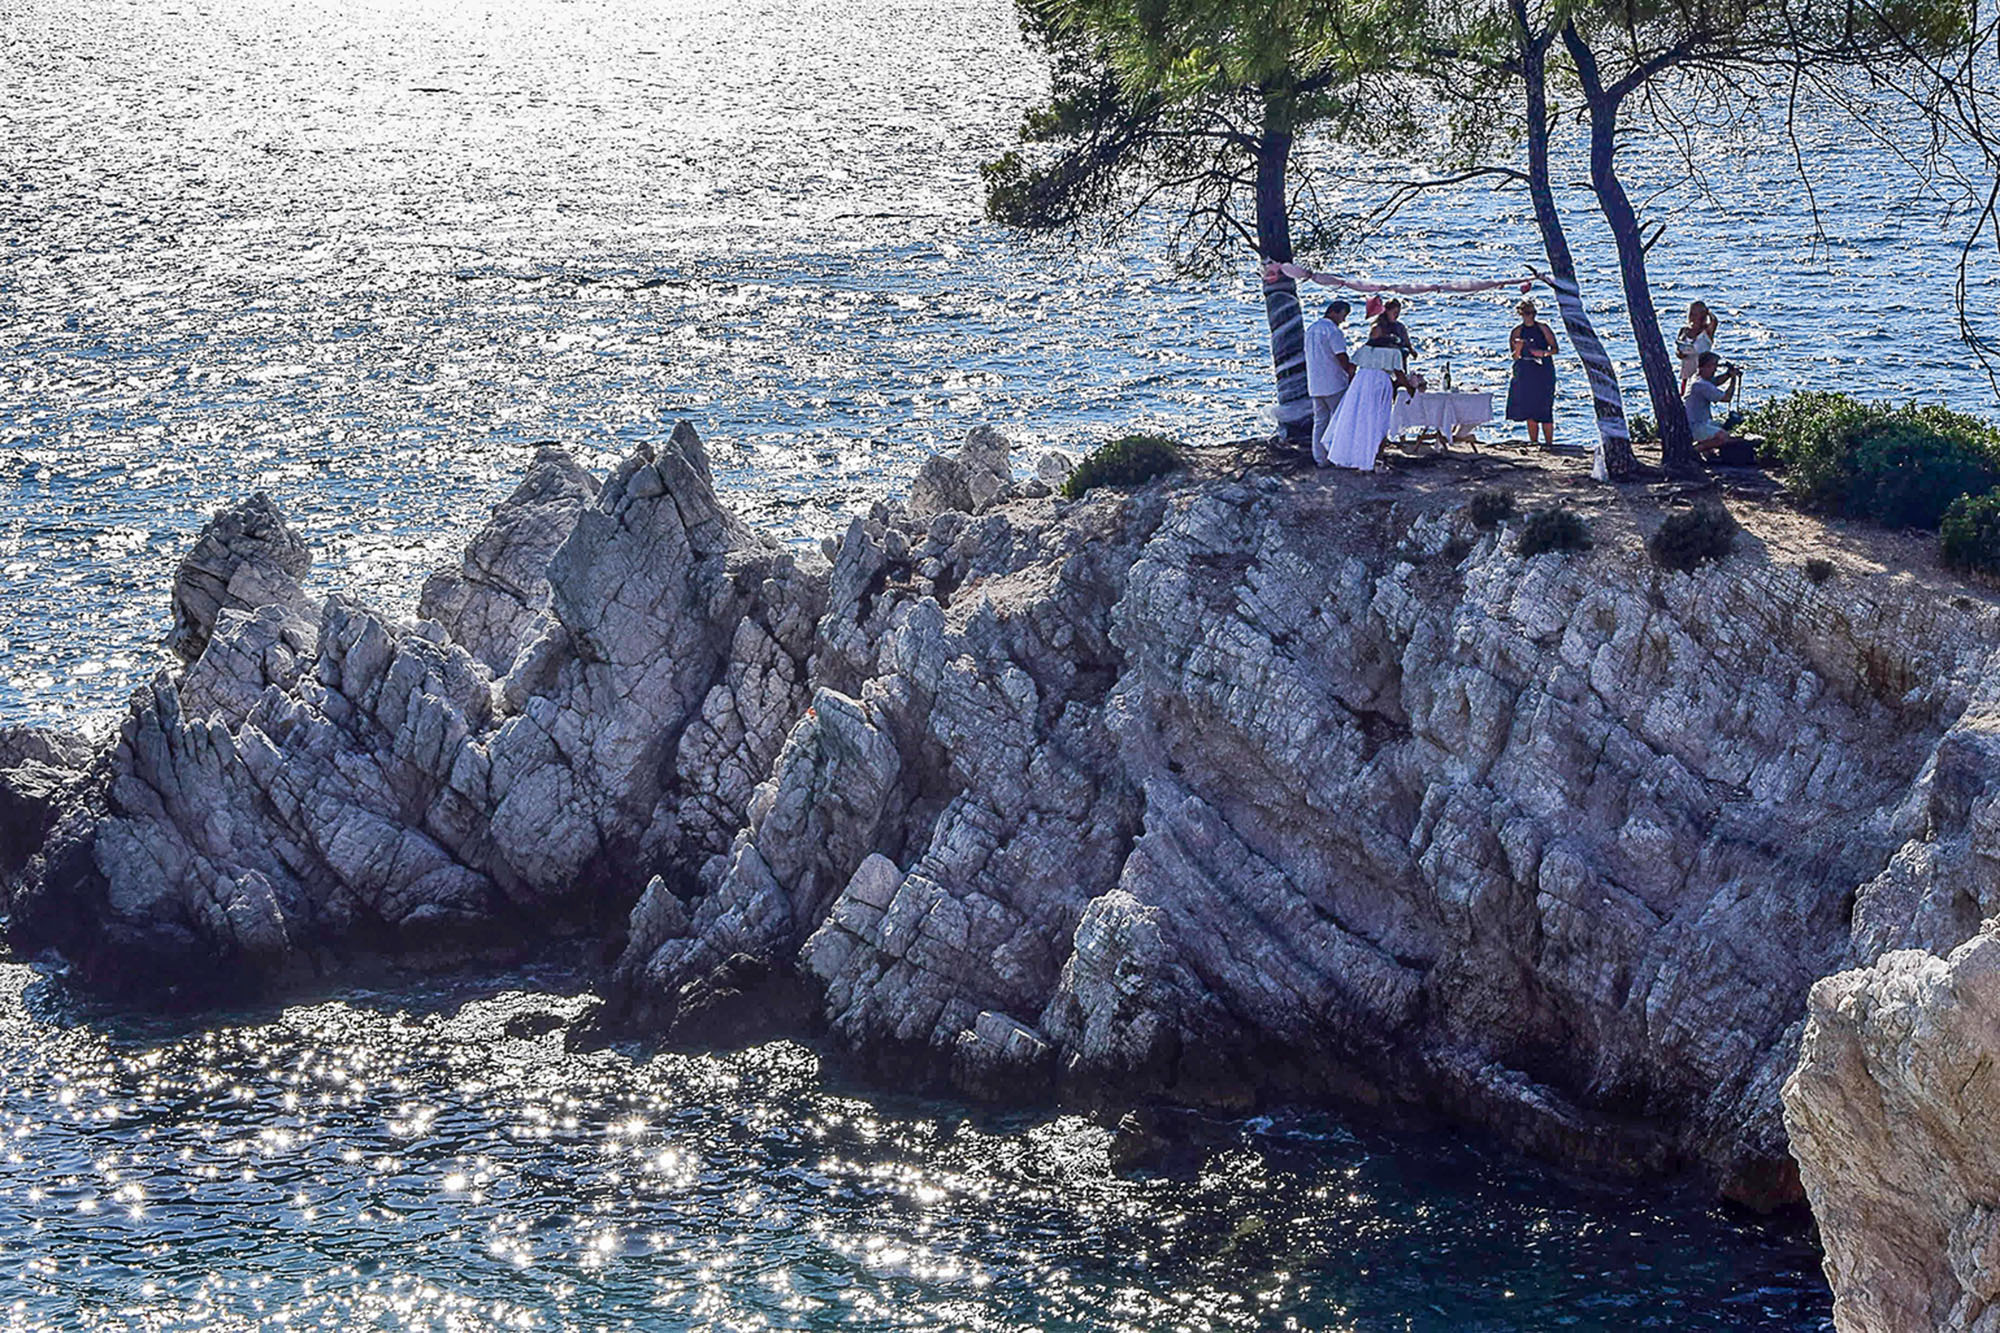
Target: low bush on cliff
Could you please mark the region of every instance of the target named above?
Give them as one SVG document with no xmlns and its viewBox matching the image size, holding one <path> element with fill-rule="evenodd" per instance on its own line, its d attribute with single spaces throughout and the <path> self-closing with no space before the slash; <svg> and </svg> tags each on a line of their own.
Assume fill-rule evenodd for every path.
<svg viewBox="0 0 2000 1333">
<path fill-rule="evenodd" d="M 1766 453 L 1785 466 L 1790 491 L 1808 506 L 1895 526 L 1935 528 L 1954 499 L 1985 492 L 2000 483 L 2000 430 L 1978 419 L 1937 406 L 1870 404 L 1843 393 L 1801 392 L 1765 404 L 1752 413 L 1744 430 L 1767 437 Z"/>
<path fill-rule="evenodd" d="M 1647 542 L 1647 550 L 1654 562 L 1667 569 L 1691 573 L 1702 562 L 1723 560 L 1731 549 L 1740 526 L 1723 505 L 1717 502 L 1707 502 L 1671 514 Z"/>
<path fill-rule="evenodd" d="M 1476 527 L 1483 529 L 1493 528 L 1514 514 L 1514 499 L 1511 492 L 1500 488 L 1486 488 L 1475 492 L 1467 503 L 1466 513 Z"/>
<path fill-rule="evenodd" d="M 1977 496 L 1960 496 L 1946 511 L 1940 525 L 1941 550 L 1945 563 L 1957 568 L 2000 574 L 2000 487 Z"/>
<path fill-rule="evenodd" d="M 1588 549 L 1591 543 L 1587 527 L 1580 517 L 1566 508 L 1550 507 L 1531 512 L 1523 522 L 1516 547 L 1520 555 L 1531 557 L 1550 552 L 1564 552 Z"/>
<path fill-rule="evenodd" d="M 1856 479 L 1850 490 L 1850 510 L 1890 526 L 1936 528 L 1952 502 L 1970 494 L 1984 493 L 2000 482 L 2000 437 L 1977 421 L 1938 408 L 1918 409 L 1925 416 L 1899 416 L 1866 436 L 1856 453 Z"/>
<path fill-rule="evenodd" d="M 1167 436 L 1132 434 L 1114 440 L 1085 456 L 1061 486 L 1064 498 L 1075 499 L 1094 487 L 1102 485 L 1125 486 L 1138 485 L 1183 466 L 1179 446 Z"/>
<path fill-rule="evenodd" d="M 1476 548 L 1476 544 L 1472 539 L 1462 536 L 1456 536 L 1447 540 L 1440 548 L 1436 557 L 1441 563 L 1456 567 Z"/>
</svg>

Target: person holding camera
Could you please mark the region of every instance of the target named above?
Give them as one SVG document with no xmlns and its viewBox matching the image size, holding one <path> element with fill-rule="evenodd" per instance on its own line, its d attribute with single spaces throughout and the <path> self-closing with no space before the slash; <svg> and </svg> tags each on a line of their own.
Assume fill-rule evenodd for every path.
<svg viewBox="0 0 2000 1333">
<path fill-rule="evenodd" d="M 1714 404 L 1732 402 L 1741 383 L 1741 369 L 1733 365 L 1724 365 L 1716 353 L 1709 351 L 1699 354 L 1696 377 L 1687 385 L 1684 399 L 1688 422 L 1697 449 L 1705 455 L 1712 455 L 1742 442 L 1728 432 L 1712 413 Z"/>
</svg>

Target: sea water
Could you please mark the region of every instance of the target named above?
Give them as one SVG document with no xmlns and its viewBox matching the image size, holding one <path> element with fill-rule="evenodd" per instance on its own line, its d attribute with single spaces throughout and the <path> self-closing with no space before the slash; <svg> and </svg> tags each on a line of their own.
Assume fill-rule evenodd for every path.
<svg viewBox="0 0 2000 1333">
<path fill-rule="evenodd" d="M 314 591 L 344 590 L 397 612 L 517 477 L 536 442 L 559 441 L 597 470 L 686 417 L 709 441 L 724 497 L 757 524 L 801 545 L 834 531 L 976 423 L 1000 424 L 1024 447 L 1080 449 L 1134 427 L 1218 440 L 1268 431 L 1268 349 L 1253 264 L 1190 280 L 1163 262 L 1156 228 L 1084 251 L 1031 244 L 982 221 L 977 164 L 1004 151 L 1045 78 L 1006 0 L 326 0 L 11 0 L 0 17 L 0 721 L 102 725 L 160 665 L 172 566 L 213 508 L 266 489 L 315 548 Z M 1112 1174 L 1096 1125 L 862 1096 L 827 1082 L 808 1051 L 784 1045 L 718 1058 L 570 1052 L 532 1014 L 579 1003 L 575 978 L 532 976 L 365 995 L 176 1027 L 83 1010 L 11 964 L 0 1004 L 0 1321 L 13 1328 L 1282 1328 L 1819 1327 L 1828 1302 L 1802 1234 L 1679 1202 L 1584 1190 L 1446 1138 L 1395 1137 L 1297 1116 L 1217 1128 L 1191 1167 L 1157 1177 Z M 1693 102 L 1692 181 L 1666 152 L 1627 155 L 1649 215 L 1668 224 L 1652 262 L 1669 329 L 1687 298 L 1708 299 L 1755 394 L 1813 385 L 1992 409 L 1991 386 L 1952 332 L 1957 222 L 1840 118 L 1808 106 L 1801 149 L 1820 174 L 1821 238 L 1785 155 Z M 1522 198 L 1473 189 L 1423 200 L 1376 239 L 1305 259 L 1373 279 L 1507 275 L 1537 257 Z M 1468 387 L 1501 387 L 1513 292 L 1412 303 L 1424 364 Z M 1636 391 L 1614 266 L 1584 190 L 1564 185 L 1589 301 Z M 1309 152 L 1313 180 L 1334 201 L 1415 166 Z M 1558 433 L 1589 438 L 1581 376 L 1565 364 Z M 1994 307 L 1991 269 L 1973 269 L 1974 311 Z"/>
<path fill-rule="evenodd" d="M 0 1328 L 11 1330 L 641 1330 L 874 1329 L 1264 1333 L 1275 1330 L 1795 1330 L 1827 1327 L 1828 1295 L 1800 1230 L 1726 1215 L 1694 1198 L 1583 1187 L 1442 1135 L 1392 1134 L 1303 1113 L 1196 1125 L 1191 1147 L 1157 1171 L 1114 1172 L 1105 1129 L 1077 1115 L 1006 1115 L 841 1086 L 805 1048 L 782 1042 L 724 1056 L 566 1050 L 564 1031 L 583 1011 L 569 976 L 532 973 L 379 991 L 179 1024 L 79 1011 L 23 966 L 0 966 Z"/>
</svg>

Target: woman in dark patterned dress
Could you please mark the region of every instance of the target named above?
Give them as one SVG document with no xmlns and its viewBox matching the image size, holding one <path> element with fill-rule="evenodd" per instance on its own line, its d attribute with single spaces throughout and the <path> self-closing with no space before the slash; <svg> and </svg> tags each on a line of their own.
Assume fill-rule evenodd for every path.
<svg viewBox="0 0 2000 1333">
<path fill-rule="evenodd" d="M 1538 426 L 1541 443 L 1553 447 L 1553 406 L 1555 383 L 1553 359 L 1558 349 L 1553 331 L 1537 318 L 1537 307 L 1532 300 L 1523 300 L 1517 308 L 1522 320 L 1511 335 L 1513 370 L 1507 401 L 1506 419 L 1527 423 L 1529 444 L 1537 444 Z"/>
</svg>

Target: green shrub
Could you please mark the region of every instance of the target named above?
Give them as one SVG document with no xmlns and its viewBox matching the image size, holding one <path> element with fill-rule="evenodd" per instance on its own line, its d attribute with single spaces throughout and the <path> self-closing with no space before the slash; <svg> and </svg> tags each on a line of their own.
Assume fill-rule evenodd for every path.
<svg viewBox="0 0 2000 1333">
<path fill-rule="evenodd" d="M 1467 503 L 1466 512 L 1471 521 L 1480 529 L 1491 529 L 1514 514 L 1514 498 L 1510 491 L 1499 488 L 1486 488 L 1475 492 Z"/>
<path fill-rule="evenodd" d="M 1636 444 L 1650 444 L 1657 443 L 1659 438 L 1657 425 L 1651 417 L 1646 415 L 1637 415 L 1628 420 L 1628 434 L 1631 441 Z"/>
<path fill-rule="evenodd" d="M 1850 433 L 1881 417 L 1884 411 L 1845 394 L 1819 391 L 1804 391 L 1764 403 L 1750 414 L 1745 430 L 1765 437 L 1767 451 L 1785 466 L 1789 489 L 1805 504 L 1838 511 L 1843 505 L 1849 481 L 1846 439 Z"/>
<path fill-rule="evenodd" d="M 1536 510 L 1528 515 L 1522 525 L 1516 548 L 1521 555 L 1531 557 L 1548 552 L 1563 552 L 1587 549 L 1591 544 L 1587 526 L 1574 512 L 1558 506 Z"/>
<path fill-rule="evenodd" d="M 1816 585 L 1824 583 L 1834 575 L 1835 568 L 1831 561 L 1818 557 L 1813 557 L 1804 561 L 1803 572 L 1808 581 Z"/>
<path fill-rule="evenodd" d="M 1982 440 L 1975 434 L 1981 423 L 1959 417 L 1972 431 L 1930 418 L 1943 409 L 1902 409 L 1888 419 L 1861 432 L 1854 454 L 1854 480 L 1850 487 L 1847 511 L 1893 527 L 1936 528 L 1949 505 L 1963 496 L 1983 493 L 2000 484 L 2000 438 Z"/>
<path fill-rule="evenodd" d="M 1060 488 L 1065 498 L 1076 499 L 1096 485 L 1126 486 L 1138 485 L 1183 466 L 1179 446 L 1171 439 L 1159 435 L 1131 434 L 1114 440 L 1085 456 Z"/>
<path fill-rule="evenodd" d="M 2000 573 L 2000 487 L 1976 496 L 1961 496 L 1951 504 L 1944 514 L 1940 527 L 1941 548 L 1945 563 L 1958 568 Z"/>
<path fill-rule="evenodd" d="M 1706 502 L 1671 514 L 1647 542 L 1647 549 L 1654 562 L 1667 569 L 1690 572 L 1705 561 L 1721 561 L 1732 548 L 1739 526 L 1723 505 L 1717 502 Z"/>
<path fill-rule="evenodd" d="M 1866 404 L 1846 394 L 1801 392 L 1763 405 L 1750 415 L 1744 429 L 1767 437 L 1766 452 L 1785 466 L 1789 488 L 1805 505 L 1895 526 L 1935 527 L 1952 501 L 1962 495 L 1981 493 L 2000 483 L 2000 430 L 1978 419 L 1935 406 Z"/>
</svg>

